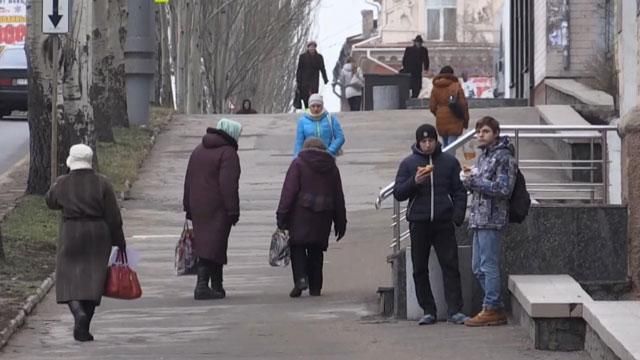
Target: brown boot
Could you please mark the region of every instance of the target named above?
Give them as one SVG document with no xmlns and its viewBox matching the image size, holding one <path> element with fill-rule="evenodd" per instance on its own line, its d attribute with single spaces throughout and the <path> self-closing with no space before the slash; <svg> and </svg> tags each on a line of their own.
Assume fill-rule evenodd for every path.
<svg viewBox="0 0 640 360">
<path fill-rule="evenodd" d="M 506 315 L 502 309 L 487 309 L 485 308 L 479 313 L 471 319 L 466 320 L 464 324 L 471 327 L 490 326 L 504 325 L 507 324 L 507 319 Z"/>
</svg>

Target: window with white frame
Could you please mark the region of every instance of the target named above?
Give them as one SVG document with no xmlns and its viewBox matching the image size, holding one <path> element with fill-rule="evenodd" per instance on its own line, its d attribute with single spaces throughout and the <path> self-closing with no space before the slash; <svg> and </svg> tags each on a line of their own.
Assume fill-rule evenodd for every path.
<svg viewBox="0 0 640 360">
<path fill-rule="evenodd" d="M 456 41 L 456 28 L 457 24 L 456 7 L 457 0 L 426 0 L 427 16 L 427 40 L 434 41 Z"/>
</svg>

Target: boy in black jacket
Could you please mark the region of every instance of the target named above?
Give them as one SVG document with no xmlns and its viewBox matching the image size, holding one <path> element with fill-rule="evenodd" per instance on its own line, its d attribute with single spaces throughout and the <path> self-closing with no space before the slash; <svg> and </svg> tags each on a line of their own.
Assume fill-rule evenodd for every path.
<svg viewBox="0 0 640 360">
<path fill-rule="evenodd" d="M 412 146 L 412 154 L 403 160 L 399 167 L 395 182 L 394 197 L 399 201 L 409 200 L 406 217 L 410 224 L 411 253 L 414 269 L 413 274 L 417 299 L 425 314 L 419 321 L 420 325 L 434 324 L 437 320 L 436 307 L 429 281 L 428 262 L 431 245 L 433 246 L 442 268 L 445 292 L 448 309 L 448 321 L 457 324 L 463 324 L 468 317 L 462 313 L 462 298 L 460 276 L 458 265 L 458 252 L 454 224 L 459 226 L 463 223 L 467 204 L 467 196 L 466 191 L 459 177 L 460 165 L 455 157 L 447 153 L 443 153 L 437 139 L 438 135 L 434 127 L 428 124 L 419 126 L 416 132 L 416 144 Z M 432 171 L 418 171 L 418 167 L 422 167 L 432 165 Z"/>
</svg>

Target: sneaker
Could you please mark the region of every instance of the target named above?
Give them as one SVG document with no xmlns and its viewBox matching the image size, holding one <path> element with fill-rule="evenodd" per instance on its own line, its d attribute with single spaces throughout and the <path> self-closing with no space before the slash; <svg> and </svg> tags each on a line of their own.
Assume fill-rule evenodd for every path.
<svg viewBox="0 0 640 360">
<path fill-rule="evenodd" d="M 490 326 L 494 326 L 503 325 L 507 324 L 507 319 L 506 315 L 502 309 L 485 309 L 474 317 L 465 321 L 464 324 L 471 327 Z"/>
<path fill-rule="evenodd" d="M 463 325 L 465 322 L 465 321 L 471 319 L 463 313 L 462 312 L 458 312 L 458 313 L 451 315 L 448 318 L 448 322 L 459 325 Z"/>
<path fill-rule="evenodd" d="M 302 293 L 302 289 L 298 288 L 299 287 L 294 287 L 291 291 L 289 295 L 291 298 L 295 298 L 300 297 Z"/>
<path fill-rule="evenodd" d="M 430 314 L 426 314 L 428 315 L 424 315 L 418 322 L 418 325 L 431 325 L 436 323 L 437 321 L 436 317 Z"/>
</svg>

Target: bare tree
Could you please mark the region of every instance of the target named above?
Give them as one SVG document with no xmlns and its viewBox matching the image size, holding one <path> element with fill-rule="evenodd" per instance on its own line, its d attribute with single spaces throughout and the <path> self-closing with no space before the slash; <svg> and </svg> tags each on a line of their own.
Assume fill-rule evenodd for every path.
<svg viewBox="0 0 640 360">
<path fill-rule="evenodd" d="M 27 192 L 33 194 L 44 194 L 48 189 L 50 182 L 51 119 L 52 91 L 53 86 L 51 77 L 53 64 L 59 67 L 59 62 L 52 59 L 52 47 L 47 35 L 42 33 L 42 0 L 30 0 L 27 7 L 28 31 L 25 47 L 29 70 L 30 68 L 28 86 L 29 90 L 28 107 L 28 121 L 30 132 L 30 162 Z"/>
<path fill-rule="evenodd" d="M 186 112 L 225 112 L 228 102 L 237 102 L 242 98 L 246 97 L 261 105 L 261 110 L 267 112 L 283 112 L 290 108 L 294 84 L 294 69 L 298 53 L 307 39 L 311 17 L 318 0 L 289 0 L 267 1 L 231 0 L 186 0 L 170 6 L 170 29 L 176 40 L 171 46 L 176 52 L 176 93 L 178 110 Z"/>
</svg>

